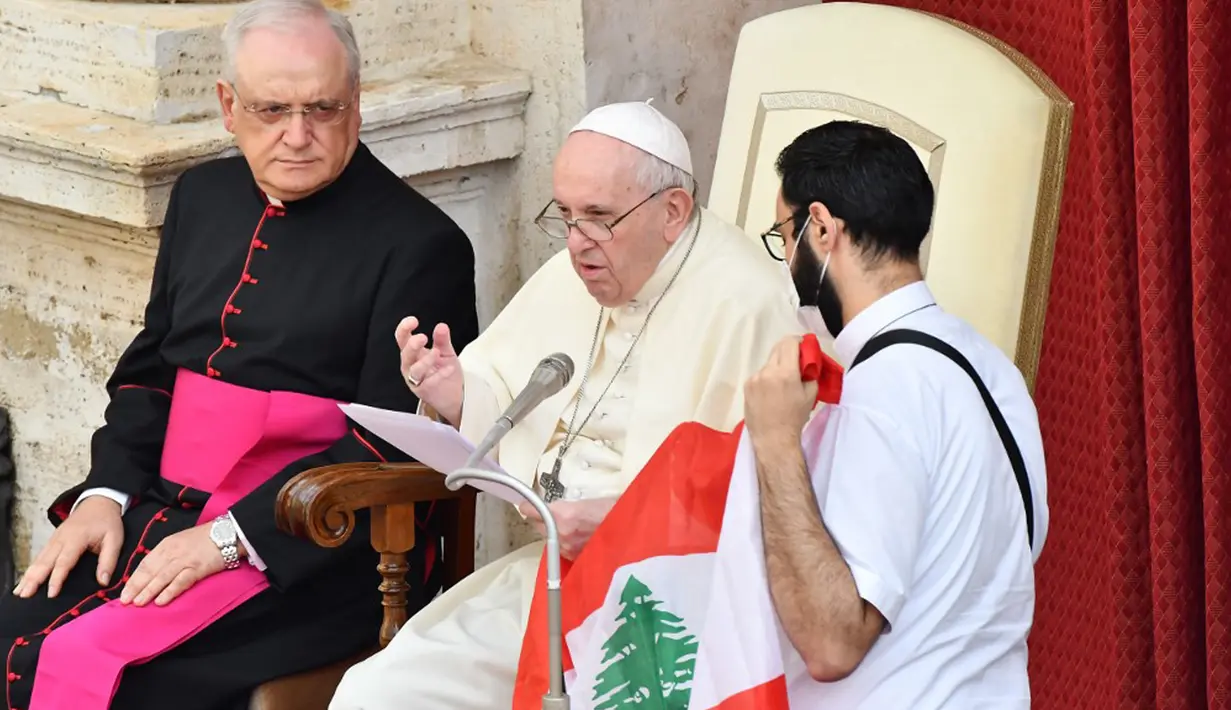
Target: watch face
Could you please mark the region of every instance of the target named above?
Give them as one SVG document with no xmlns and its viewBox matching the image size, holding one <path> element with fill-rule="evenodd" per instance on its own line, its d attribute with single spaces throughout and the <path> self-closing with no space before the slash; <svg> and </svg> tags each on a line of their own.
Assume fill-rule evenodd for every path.
<svg viewBox="0 0 1231 710">
<path fill-rule="evenodd" d="M 215 544 L 219 545 L 232 544 L 235 538 L 235 534 L 234 527 L 230 520 L 226 518 L 216 520 L 211 529 L 210 534 L 211 539 Z"/>
</svg>

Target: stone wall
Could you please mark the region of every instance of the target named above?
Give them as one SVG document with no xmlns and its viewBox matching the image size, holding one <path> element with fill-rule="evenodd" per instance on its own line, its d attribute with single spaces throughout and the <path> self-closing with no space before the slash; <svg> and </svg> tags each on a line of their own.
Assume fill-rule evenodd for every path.
<svg viewBox="0 0 1231 710">
<path fill-rule="evenodd" d="M 730 72 L 740 28 L 748 21 L 766 14 L 814 3 L 818 0 L 674 0 L 665 3 L 652 0 L 585 0 L 584 29 L 587 104 L 593 106 L 616 101 L 654 99 L 654 105 L 679 125 L 690 143 L 699 190 L 699 199 L 705 203 L 715 161 Z"/>
</svg>

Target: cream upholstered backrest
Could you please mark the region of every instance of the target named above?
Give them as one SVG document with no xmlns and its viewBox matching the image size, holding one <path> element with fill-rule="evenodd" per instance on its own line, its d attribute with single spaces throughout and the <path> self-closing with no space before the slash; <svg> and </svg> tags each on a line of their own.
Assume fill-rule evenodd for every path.
<svg viewBox="0 0 1231 710">
<path fill-rule="evenodd" d="M 840 1 L 769 14 L 747 24 L 741 31 L 735 56 L 708 208 L 756 237 L 772 224 L 779 181 L 773 165 L 780 150 L 806 129 L 831 120 L 856 120 L 884 126 L 910 142 L 926 166 L 937 192 L 933 223 L 922 253 L 925 278 L 941 306 L 971 323 L 1016 362 L 1032 388 L 1037 367 L 1073 107 L 1059 89 L 1020 53 L 986 34 L 937 15 L 885 6 Z"/>
</svg>

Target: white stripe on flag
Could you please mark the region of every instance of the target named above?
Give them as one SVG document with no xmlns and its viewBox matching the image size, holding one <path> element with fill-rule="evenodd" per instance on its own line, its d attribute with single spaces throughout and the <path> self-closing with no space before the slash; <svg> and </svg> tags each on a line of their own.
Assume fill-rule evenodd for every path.
<svg viewBox="0 0 1231 710">
<path fill-rule="evenodd" d="M 604 662 L 605 646 L 622 624 L 621 615 L 627 612 L 621 598 L 633 577 L 649 590 L 651 599 L 660 603 L 653 609 L 682 619 L 683 634 L 699 641 L 700 618 L 690 618 L 690 611 L 695 617 L 708 606 L 714 562 L 713 552 L 692 555 L 651 557 L 619 568 L 614 575 L 602 606 L 587 617 L 583 623 L 566 633 L 566 640 L 576 670 L 566 674 L 566 685 L 573 710 L 591 710 L 601 698 L 594 698 L 599 676 L 608 664 Z M 681 660 L 695 659 L 695 653 L 690 653 Z M 680 684 L 681 689 L 688 687 L 688 681 Z"/>
<path fill-rule="evenodd" d="M 769 591 L 765 569 L 756 467 L 749 436 L 744 431 L 737 451 L 712 578 L 712 594 L 704 625 L 689 710 L 709 710 L 730 696 L 771 681 L 783 674 L 780 628 Z"/>
</svg>

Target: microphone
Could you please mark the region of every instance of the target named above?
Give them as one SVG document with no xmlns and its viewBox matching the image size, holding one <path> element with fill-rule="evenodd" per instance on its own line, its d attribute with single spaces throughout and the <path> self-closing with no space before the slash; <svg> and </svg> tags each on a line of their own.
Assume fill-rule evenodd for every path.
<svg viewBox="0 0 1231 710">
<path fill-rule="evenodd" d="M 527 384 L 496 422 L 486 436 L 467 460 L 463 468 L 475 468 L 501 438 L 544 400 L 554 395 L 564 388 L 572 378 L 574 371 L 574 364 L 570 357 L 563 353 L 554 353 L 542 359 L 532 373 Z"/>
</svg>

